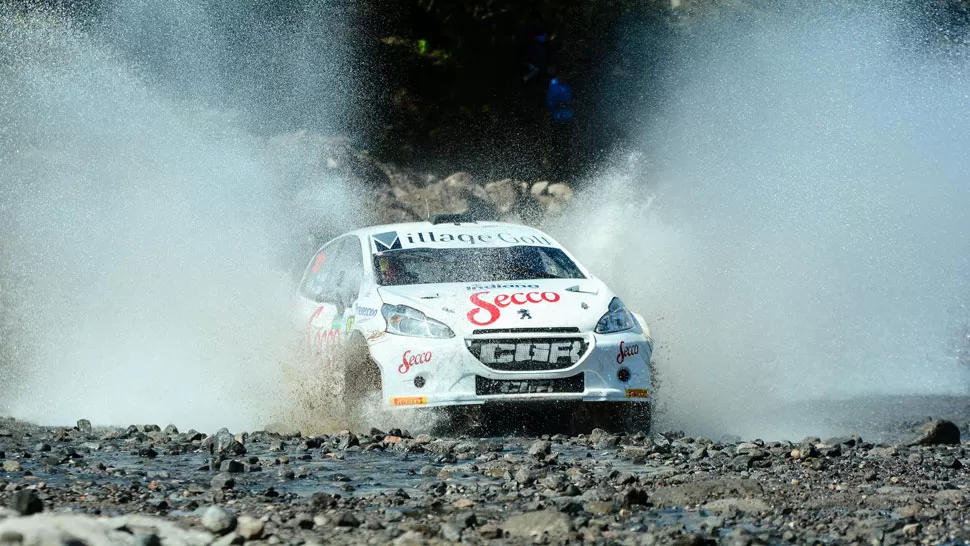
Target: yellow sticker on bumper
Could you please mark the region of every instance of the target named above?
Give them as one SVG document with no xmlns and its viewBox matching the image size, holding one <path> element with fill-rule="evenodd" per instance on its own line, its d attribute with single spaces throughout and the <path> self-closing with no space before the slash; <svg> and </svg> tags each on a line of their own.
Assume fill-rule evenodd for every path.
<svg viewBox="0 0 970 546">
<path fill-rule="evenodd" d="M 427 405 L 427 396 L 405 396 L 403 397 L 392 397 L 391 400 L 392 405 L 397 406 Z"/>
<path fill-rule="evenodd" d="M 649 393 L 648 389 L 633 389 L 629 388 L 625 390 L 626 398 L 649 398 Z"/>
</svg>

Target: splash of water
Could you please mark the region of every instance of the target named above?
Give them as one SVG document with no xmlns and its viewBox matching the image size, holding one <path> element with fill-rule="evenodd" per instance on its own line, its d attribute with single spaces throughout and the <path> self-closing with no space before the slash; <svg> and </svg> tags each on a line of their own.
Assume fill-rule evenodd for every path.
<svg viewBox="0 0 970 546">
<path fill-rule="evenodd" d="M 599 176 L 568 222 L 552 229 L 650 321 L 658 344 L 656 359 L 662 381 L 659 404 L 664 410 L 660 424 L 707 434 L 731 433 L 793 438 L 839 428 L 839 420 L 825 414 L 826 400 L 886 395 L 967 393 L 967 371 L 953 352 L 954 326 L 963 320 L 970 281 L 970 186 L 966 185 L 970 75 L 967 58 L 926 42 L 918 17 L 894 10 L 834 11 L 819 7 L 741 25 L 734 21 L 701 26 L 676 46 L 662 99 L 637 105 L 652 110 L 638 148 Z"/>
<path fill-rule="evenodd" d="M 290 212 L 285 172 L 266 151 L 266 140 L 247 129 L 284 112 L 290 121 L 305 115 L 308 126 L 345 116 L 347 105 L 335 100 L 312 105 L 312 87 L 345 79 L 347 70 L 338 62 L 315 66 L 303 47 L 335 21 L 308 20 L 289 29 L 264 28 L 251 37 L 243 71 L 221 63 L 236 43 L 214 31 L 203 2 L 169 2 L 161 12 L 148 2 L 123 2 L 92 20 L 79 21 L 64 13 L 0 7 L 0 215 L 0 335 L 4 335 L 0 371 L 5 388 L 0 397 L 0 410 L 45 423 L 71 423 L 82 416 L 98 423 L 178 422 L 179 426 L 252 428 L 264 425 L 285 401 L 280 366 L 292 358 L 291 289 L 284 253 L 299 217 Z M 319 187 L 330 198 L 315 211 L 336 222 L 354 218 L 354 200 L 335 183 Z M 256 109 L 276 85 L 267 79 L 283 77 L 306 97 L 282 96 Z M 277 46 L 263 51 L 254 41 L 269 39 Z M 234 31 L 244 37 L 248 23 L 241 21 Z"/>
</svg>

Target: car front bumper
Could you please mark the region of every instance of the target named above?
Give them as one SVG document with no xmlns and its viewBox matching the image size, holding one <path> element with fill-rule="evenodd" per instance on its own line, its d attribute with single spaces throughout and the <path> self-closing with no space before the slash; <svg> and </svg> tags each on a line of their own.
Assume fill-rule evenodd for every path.
<svg viewBox="0 0 970 546">
<path fill-rule="evenodd" d="M 380 332 L 369 339 L 370 354 L 381 370 L 384 406 L 393 408 L 470 405 L 498 402 L 581 401 L 592 402 L 612 401 L 645 402 L 652 394 L 650 363 L 653 341 L 642 333 L 624 332 L 614 334 L 534 332 L 503 332 L 446 339 L 406 337 Z M 571 357 L 566 354 L 582 353 Z M 569 350 L 581 346 L 582 350 Z"/>
</svg>

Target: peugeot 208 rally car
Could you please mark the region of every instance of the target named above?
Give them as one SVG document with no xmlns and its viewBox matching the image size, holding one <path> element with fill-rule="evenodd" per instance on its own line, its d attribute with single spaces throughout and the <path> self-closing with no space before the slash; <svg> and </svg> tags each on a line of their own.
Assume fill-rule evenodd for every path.
<svg viewBox="0 0 970 546">
<path fill-rule="evenodd" d="M 565 407 L 582 406 L 602 426 L 649 428 L 650 365 L 653 343 L 648 329 L 603 282 L 594 277 L 548 234 L 526 226 L 495 222 L 470 222 L 451 214 L 423 222 L 375 226 L 347 233 L 325 244 L 310 261 L 299 287 L 299 309 L 311 357 L 320 360 L 325 374 L 335 374 L 337 394 L 350 404 L 378 395 L 386 408 L 461 406 L 502 403 L 562 402 Z"/>
</svg>

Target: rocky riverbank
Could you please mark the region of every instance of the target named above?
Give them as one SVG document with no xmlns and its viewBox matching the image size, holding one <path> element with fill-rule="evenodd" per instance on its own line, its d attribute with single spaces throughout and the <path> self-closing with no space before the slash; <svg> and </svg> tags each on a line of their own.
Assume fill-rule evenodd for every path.
<svg viewBox="0 0 970 546">
<path fill-rule="evenodd" d="M 0 421 L 0 542 L 4 544 L 170 545 L 424 543 L 561 543 L 583 541 L 614 544 L 911 543 L 962 543 L 970 534 L 966 511 L 970 497 L 967 448 L 956 425 L 947 421 L 930 421 L 896 444 L 876 444 L 856 436 L 805 439 L 800 442 L 720 441 L 677 433 L 614 435 L 598 429 L 587 435 L 522 438 L 439 437 L 396 430 L 309 436 L 260 431 L 233 434 L 224 429 L 212 435 L 152 425 L 100 429 L 83 420 L 72 428 L 42 427 L 8 419 Z"/>
<path fill-rule="evenodd" d="M 386 223 L 419 221 L 440 213 L 469 213 L 483 219 L 491 219 L 536 225 L 559 216 L 573 202 L 574 190 L 566 184 L 553 180 L 496 179 L 484 180 L 462 171 L 443 174 L 417 170 L 378 160 L 346 139 L 301 130 L 274 136 L 267 140 L 262 151 L 267 164 L 272 165 L 282 185 L 279 189 L 288 210 L 296 216 L 288 221 L 298 225 L 315 244 L 355 227 Z"/>
</svg>

